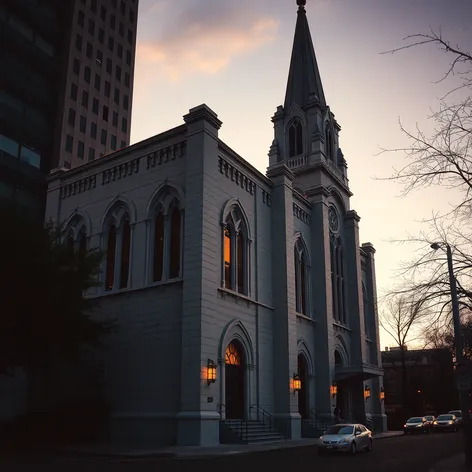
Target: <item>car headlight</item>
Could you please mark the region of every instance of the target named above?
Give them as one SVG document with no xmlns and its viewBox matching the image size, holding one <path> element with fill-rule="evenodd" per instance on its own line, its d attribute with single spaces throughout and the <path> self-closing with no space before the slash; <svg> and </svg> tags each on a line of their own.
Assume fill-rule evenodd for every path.
<svg viewBox="0 0 472 472">
<path fill-rule="evenodd" d="M 341 440 L 340 443 L 347 443 L 351 440 L 349 438 L 345 438 Z"/>
<path fill-rule="evenodd" d="M 405 424 L 402 426 L 405 428 L 408 426 Z"/>
<path fill-rule="evenodd" d="M 453 423 L 453 421 L 449 421 L 449 424 L 452 425 Z"/>
</svg>

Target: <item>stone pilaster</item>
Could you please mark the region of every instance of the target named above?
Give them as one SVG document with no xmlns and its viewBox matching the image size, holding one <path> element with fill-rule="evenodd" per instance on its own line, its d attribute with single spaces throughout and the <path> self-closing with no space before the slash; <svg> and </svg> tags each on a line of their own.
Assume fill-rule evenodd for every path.
<svg viewBox="0 0 472 472">
<path fill-rule="evenodd" d="M 351 363 L 357 365 L 361 365 L 365 358 L 364 352 L 365 348 L 364 317 L 363 309 L 361 260 L 359 238 L 359 224 L 360 218 L 354 210 L 347 212 L 344 223 L 344 232 L 345 238 L 344 242 L 346 290 L 346 302 L 348 324 L 351 331 Z"/>
<path fill-rule="evenodd" d="M 315 386 L 316 409 L 322 416 L 331 417 L 334 400 L 331 394 L 331 386 L 334 374 L 334 351 L 332 347 L 333 327 L 332 321 L 333 317 L 331 272 L 328 215 L 328 200 L 329 192 L 322 188 L 308 193 L 309 200 L 312 205 L 311 220 L 311 243 L 312 273 L 312 286 L 314 318 L 316 322 L 314 347 L 313 347 L 316 377 Z"/>
<path fill-rule="evenodd" d="M 203 233 L 205 222 L 204 202 L 205 198 L 207 169 L 217 167 L 218 145 L 218 133 L 221 123 L 216 114 L 204 104 L 193 109 L 183 118 L 187 124 L 187 151 L 186 178 L 185 227 L 183 242 L 183 272 L 185 280 L 183 286 L 182 315 L 181 384 L 180 411 L 178 415 L 178 445 L 215 445 L 219 443 L 219 416 L 214 403 L 203 403 L 202 389 L 207 385 L 202 374 L 207 358 L 202 341 L 202 333 L 205 329 L 203 321 L 204 314 L 202 294 L 202 288 L 205 282 L 205 260 L 214 259 L 214 247 L 210 248 L 206 245 Z"/>
<path fill-rule="evenodd" d="M 371 336 L 372 341 L 371 354 L 371 364 L 382 367 L 380 343 L 379 325 L 379 321 L 377 303 L 376 274 L 375 276 L 375 247 L 370 243 L 362 243 L 362 249 L 366 256 L 366 288 L 368 299 L 371 300 Z M 383 388 L 383 377 L 377 377 L 372 380 L 372 418 L 374 427 L 376 431 L 387 431 L 387 417 L 385 413 L 385 407 L 384 402 L 380 398 L 380 394 Z"/>
<path fill-rule="evenodd" d="M 298 371 L 297 354 L 297 327 L 295 297 L 295 282 L 293 236 L 293 185 L 294 175 L 282 162 L 269 166 L 267 176 L 273 182 L 272 197 L 272 250 L 273 304 L 274 308 L 273 317 L 273 361 L 274 383 L 274 411 L 276 418 L 288 425 L 290 437 L 295 440 L 301 436 L 301 422 L 298 410 L 298 397 L 293 392 L 293 374 Z"/>
</svg>

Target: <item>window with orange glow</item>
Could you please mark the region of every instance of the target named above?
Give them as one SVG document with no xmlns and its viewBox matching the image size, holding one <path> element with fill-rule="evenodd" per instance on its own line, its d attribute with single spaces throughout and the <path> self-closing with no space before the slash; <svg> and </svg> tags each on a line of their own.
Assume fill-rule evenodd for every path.
<svg viewBox="0 0 472 472">
<path fill-rule="evenodd" d="M 234 365 L 241 365 L 241 358 L 240 353 L 235 344 L 231 343 L 227 346 L 225 354 L 225 364 Z"/>
<path fill-rule="evenodd" d="M 245 251 L 244 244 L 244 237 L 241 231 L 237 234 L 237 244 L 236 248 L 237 256 L 237 283 L 238 285 L 237 290 L 240 294 L 245 292 L 245 272 L 244 255 Z"/>
<path fill-rule="evenodd" d="M 231 275 L 232 267 L 232 247 L 231 249 L 232 243 L 231 236 L 229 228 L 225 228 L 224 233 L 224 279 L 226 288 L 232 288 L 232 273 Z"/>
</svg>

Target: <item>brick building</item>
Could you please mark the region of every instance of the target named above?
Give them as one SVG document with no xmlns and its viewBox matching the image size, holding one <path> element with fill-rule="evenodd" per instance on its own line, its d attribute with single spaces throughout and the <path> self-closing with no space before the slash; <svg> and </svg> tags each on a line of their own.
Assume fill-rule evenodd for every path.
<svg viewBox="0 0 472 472">
<path fill-rule="evenodd" d="M 436 415 L 458 408 L 458 403 L 454 375 L 453 361 L 451 353 L 448 349 L 435 349 L 405 350 L 406 378 L 407 384 L 406 391 L 408 398 L 405 411 L 403 397 L 403 370 L 400 348 L 391 348 L 381 352 L 384 371 L 385 405 L 385 410 L 388 416 L 390 427 L 400 427 L 406 420 L 405 416 L 419 416 L 427 413 Z"/>
<path fill-rule="evenodd" d="M 303 422 L 317 415 L 331 418 L 337 405 L 343 417 L 364 422 L 369 417 L 377 431 L 387 429 L 382 397 L 382 377 L 376 297 L 374 249 L 370 243 L 359 244 L 359 215 L 351 209 L 346 162 L 338 143 L 340 127 L 326 103 L 303 2 L 298 0 L 299 8 L 285 101 L 272 118 L 275 136 L 269 151 L 269 166 L 264 176 L 217 137 L 222 122 L 205 104 L 189 110 L 182 125 L 76 169 L 58 170 L 50 177 L 46 217 L 67 223 L 68 236 L 77 246 L 101 247 L 107 252 L 101 276 L 102 285 L 89 295 L 101 299 L 98 316 L 118 318 L 121 328 L 97 365 L 103 366 L 103 383 L 112 405 L 111 434 L 116 439 L 179 444 L 207 445 L 219 443 L 223 429 L 231 427 L 230 419 L 245 420 L 271 416 L 290 438 L 300 438 Z"/>
</svg>

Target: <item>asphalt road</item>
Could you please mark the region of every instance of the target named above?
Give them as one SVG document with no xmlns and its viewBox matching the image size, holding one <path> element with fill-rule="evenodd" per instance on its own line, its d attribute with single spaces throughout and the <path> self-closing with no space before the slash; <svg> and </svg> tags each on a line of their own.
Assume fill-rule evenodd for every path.
<svg viewBox="0 0 472 472">
<path fill-rule="evenodd" d="M 8 461 L 0 463 L 1 472 L 28 472 L 33 471 L 56 472 L 152 472 L 194 472 L 200 470 L 233 472 L 262 472 L 270 470 L 306 470 L 307 465 L 323 472 L 338 471 L 347 467 L 351 470 L 361 470 L 365 472 L 427 472 L 437 461 L 462 451 L 462 436 L 457 433 L 447 433 L 416 436 L 401 436 L 375 441 L 373 452 L 359 452 L 356 456 L 336 455 L 318 456 L 315 446 L 247 454 L 236 454 L 211 458 L 189 459 L 150 459 L 122 461 L 75 458 L 37 459 Z"/>
</svg>

